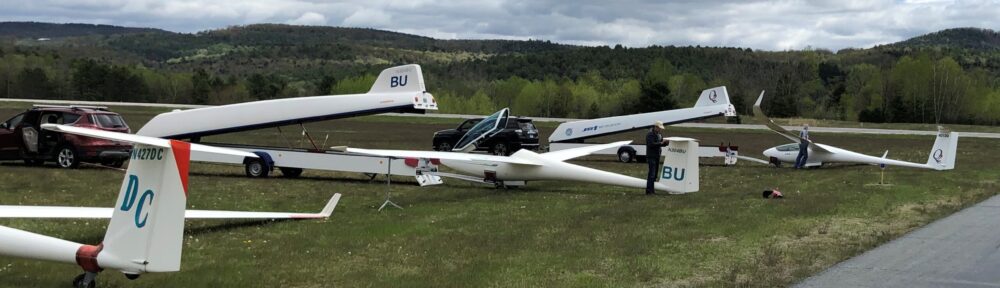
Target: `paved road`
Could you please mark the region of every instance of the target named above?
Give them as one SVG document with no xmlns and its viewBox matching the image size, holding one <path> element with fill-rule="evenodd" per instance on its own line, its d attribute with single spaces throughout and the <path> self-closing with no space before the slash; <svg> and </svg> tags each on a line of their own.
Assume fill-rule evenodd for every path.
<svg viewBox="0 0 1000 288">
<path fill-rule="evenodd" d="M 205 105 L 172 104 L 156 103 L 114 102 L 79 101 L 73 100 L 50 100 L 28 99 L 0 98 L 0 102 L 22 102 L 58 105 L 67 105 L 72 104 L 102 106 L 119 106 L 152 107 L 186 109 L 209 107 Z M 872 134 L 917 135 L 936 135 L 936 131 L 885 129 L 851 128 L 825 127 L 810 127 L 812 132 Z M 680 123 L 672 126 L 699 128 L 725 129 L 769 130 L 765 125 L 744 124 L 686 123 Z M 424 117 L 447 118 L 464 119 L 484 116 L 480 115 L 448 114 L 417 114 L 387 113 L 382 115 L 409 117 Z M 1000 139 L 1000 133 L 968 132 L 959 132 L 961 137 L 986 138 Z M 532 117 L 535 121 L 550 122 L 566 122 L 575 121 L 581 119 Z M 798 130 L 800 126 L 782 126 L 787 130 Z"/>
<path fill-rule="evenodd" d="M 1000 287 L 1000 220 L 1000 196 L 995 196 L 983 202 L 937 221 L 856 257 L 838 264 L 819 274 L 809 278 L 795 287 Z"/>
</svg>

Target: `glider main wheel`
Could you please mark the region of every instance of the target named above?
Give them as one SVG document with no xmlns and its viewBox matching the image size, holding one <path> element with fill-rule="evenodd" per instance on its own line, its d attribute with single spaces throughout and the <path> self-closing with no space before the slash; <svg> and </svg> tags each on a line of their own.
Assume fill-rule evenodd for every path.
<svg viewBox="0 0 1000 288">
<path fill-rule="evenodd" d="M 58 165 L 62 168 L 77 168 L 80 163 L 78 155 L 75 149 L 71 146 L 65 145 L 58 150 L 56 159 Z"/>
<path fill-rule="evenodd" d="M 506 144 L 502 143 L 497 143 L 492 146 L 491 145 L 490 153 L 499 156 L 509 156 L 509 150 Z"/>
<path fill-rule="evenodd" d="M 440 151 L 448 152 L 452 150 L 452 144 L 446 141 L 442 141 L 435 145 L 437 150 Z"/>
<path fill-rule="evenodd" d="M 266 166 L 262 160 L 258 158 L 254 158 L 247 161 L 245 165 L 245 173 L 248 177 L 257 178 L 264 178 L 269 176 L 270 170 Z"/>
<path fill-rule="evenodd" d="M 80 288 L 92 288 L 96 287 L 96 281 L 95 279 L 91 279 L 90 281 L 85 282 L 84 279 L 86 275 L 85 272 L 84 274 L 80 274 L 74 278 L 73 283 L 73 287 Z"/>
<path fill-rule="evenodd" d="M 300 176 L 303 172 L 303 169 L 299 168 L 281 167 L 279 168 L 282 173 L 282 176 L 288 178 L 296 178 Z"/>
<path fill-rule="evenodd" d="M 623 147 L 618 150 L 617 155 L 619 161 L 623 163 L 629 163 L 635 160 L 635 151 Z"/>
</svg>

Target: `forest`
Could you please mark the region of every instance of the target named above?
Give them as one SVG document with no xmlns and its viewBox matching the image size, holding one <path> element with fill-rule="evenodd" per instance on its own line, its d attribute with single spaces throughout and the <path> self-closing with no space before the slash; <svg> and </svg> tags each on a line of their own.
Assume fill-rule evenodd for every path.
<svg viewBox="0 0 1000 288">
<path fill-rule="evenodd" d="M 0 22 L 0 98 L 21 98 L 207 104 L 223 104 L 264 99 L 367 92 L 380 70 L 395 65 L 414 63 L 423 65 L 428 90 L 437 98 L 443 113 L 486 114 L 502 107 L 511 107 L 516 115 L 547 117 L 591 118 L 692 106 L 702 89 L 725 85 L 737 109 L 746 115 L 759 92 L 766 90 L 768 114 L 777 117 L 797 117 L 872 122 L 943 123 L 995 125 L 1000 121 L 1000 33 L 988 29 L 962 28 L 945 30 L 886 45 L 864 49 L 780 51 L 755 51 L 748 48 L 679 46 L 624 47 L 619 45 L 592 47 L 565 45 L 539 40 L 443 40 L 373 29 L 262 24 L 232 27 L 189 34 L 150 29 L 94 25 Z"/>
</svg>

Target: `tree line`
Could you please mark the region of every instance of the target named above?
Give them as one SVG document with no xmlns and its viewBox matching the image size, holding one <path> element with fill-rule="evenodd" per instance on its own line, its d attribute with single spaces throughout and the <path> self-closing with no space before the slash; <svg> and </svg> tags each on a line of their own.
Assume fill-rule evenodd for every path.
<svg viewBox="0 0 1000 288">
<path fill-rule="evenodd" d="M 996 125 L 1000 117 L 1000 74 L 995 68 L 1000 52 L 889 47 L 833 52 L 821 50 L 766 52 L 735 48 L 653 46 L 646 48 L 604 47 L 556 47 L 475 57 L 440 57 L 460 52 L 417 53 L 411 50 L 351 46 L 349 55 L 322 56 L 327 52 L 294 49 L 286 56 L 283 48 L 273 48 L 274 54 L 258 54 L 266 50 L 250 45 L 239 49 L 224 45 L 186 56 L 172 64 L 128 54 L 99 43 L 84 42 L 51 47 L 23 45 L 4 40 L 0 44 L 0 97 L 206 104 L 222 104 L 269 99 L 335 94 L 362 93 L 369 89 L 379 71 L 389 66 L 416 62 L 423 65 L 429 91 L 435 95 L 444 113 L 486 114 L 506 106 L 519 115 L 547 117 L 591 118 L 690 107 L 703 89 L 726 85 L 736 108 L 746 115 L 760 90 L 767 90 L 767 114 L 777 117 L 803 117 L 871 122 L 955 123 Z M 460 42 L 467 47 L 475 46 L 473 42 Z"/>
</svg>

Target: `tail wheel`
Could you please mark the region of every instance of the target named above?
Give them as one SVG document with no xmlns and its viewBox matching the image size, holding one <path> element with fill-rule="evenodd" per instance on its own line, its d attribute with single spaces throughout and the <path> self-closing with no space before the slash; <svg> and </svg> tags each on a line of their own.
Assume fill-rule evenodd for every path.
<svg viewBox="0 0 1000 288">
<path fill-rule="evenodd" d="M 303 169 L 299 168 L 281 167 L 280 168 L 279 168 L 282 173 L 282 177 L 283 176 L 287 178 L 295 178 L 299 177 L 302 173 Z"/>
<path fill-rule="evenodd" d="M 623 163 L 629 163 L 635 160 L 635 151 L 628 149 L 622 148 L 617 152 L 618 160 Z"/>
<path fill-rule="evenodd" d="M 245 172 L 248 177 L 257 178 L 263 178 L 268 177 L 270 171 L 269 167 L 266 166 L 262 160 L 258 158 L 254 158 L 247 161 L 245 165 Z"/>
<path fill-rule="evenodd" d="M 57 163 L 60 167 L 65 168 L 77 168 L 80 164 L 79 160 L 79 156 L 76 151 L 72 146 L 67 145 L 60 148 L 57 153 Z"/>
</svg>

